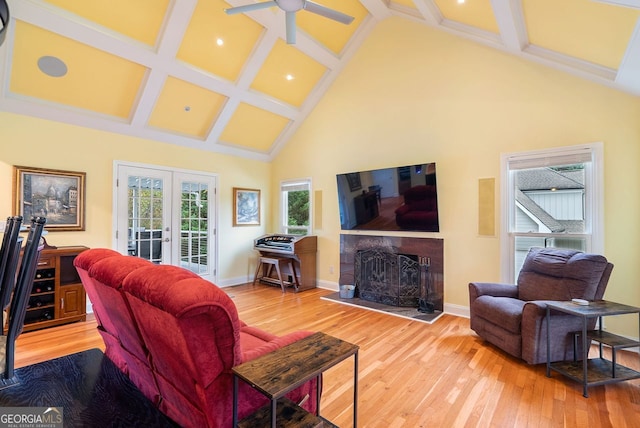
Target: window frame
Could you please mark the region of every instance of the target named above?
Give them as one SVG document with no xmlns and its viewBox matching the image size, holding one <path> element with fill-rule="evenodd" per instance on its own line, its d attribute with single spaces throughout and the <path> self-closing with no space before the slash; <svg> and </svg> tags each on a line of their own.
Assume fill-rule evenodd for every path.
<svg viewBox="0 0 640 428">
<path fill-rule="evenodd" d="M 293 234 L 301 236 L 311 235 L 313 228 L 313 216 L 312 179 L 308 177 L 306 178 L 284 180 L 280 182 L 280 232 L 286 234 Z M 287 192 L 294 190 L 303 190 L 301 189 L 293 189 L 294 187 L 306 186 L 309 193 L 309 226 L 288 226 L 288 203 Z M 291 233 L 291 229 L 306 232 L 302 234 L 296 233 Z"/>
<path fill-rule="evenodd" d="M 515 242 L 516 237 L 525 235 L 545 237 L 549 235 L 568 237 L 585 237 L 586 247 L 587 252 L 604 254 L 604 155 L 602 142 L 596 142 L 587 144 L 532 151 L 501 154 L 501 170 L 502 184 L 501 189 L 502 213 L 500 246 L 501 254 L 501 281 L 507 283 L 515 283 L 517 274 L 515 266 L 516 247 Z M 585 169 L 585 231 L 580 234 L 526 233 L 514 231 L 516 208 L 514 185 L 515 169 L 509 166 L 519 163 L 527 164 L 530 168 L 568 164 L 567 159 L 583 157 L 587 154 L 591 157 Z"/>
</svg>

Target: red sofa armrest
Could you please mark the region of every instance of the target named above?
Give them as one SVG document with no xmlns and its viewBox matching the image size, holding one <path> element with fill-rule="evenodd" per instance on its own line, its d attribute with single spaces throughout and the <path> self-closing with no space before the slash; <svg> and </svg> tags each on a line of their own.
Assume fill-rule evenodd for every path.
<svg viewBox="0 0 640 428">
<path fill-rule="evenodd" d="M 411 207 L 407 204 L 403 204 L 395 210 L 395 214 L 401 216 L 405 214 L 411 210 Z"/>
<path fill-rule="evenodd" d="M 243 352 L 242 357 L 242 362 L 250 361 L 263 355 L 293 343 L 314 333 L 313 332 L 300 330 L 283 336 L 278 337 L 256 348 Z"/>
</svg>

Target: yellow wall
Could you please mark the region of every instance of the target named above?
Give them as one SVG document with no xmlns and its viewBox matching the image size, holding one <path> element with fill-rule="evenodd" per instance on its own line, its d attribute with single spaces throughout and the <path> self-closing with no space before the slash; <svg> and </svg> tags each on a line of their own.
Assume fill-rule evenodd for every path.
<svg viewBox="0 0 640 428">
<path fill-rule="evenodd" d="M 220 239 L 218 281 L 221 285 L 242 281 L 253 275 L 256 257 L 252 249 L 253 239 L 265 233 L 265 212 L 262 213 L 262 226 L 242 227 L 232 227 L 232 187 L 241 187 L 261 189 L 263 202 L 270 200 L 269 186 L 271 170 L 270 164 L 180 147 L 172 145 L 18 115 L 0 112 L 0 139 L 2 146 L 0 157 L 0 211 L 4 218 L 12 213 L 12 177 L 13 165 L 86 172 L 86 231 L 74 232 L 50 232 L 46 240 L 53 245 L 85 245 L 91 247 L 112 247 L 113 164 L 115 160 L 164 166 L 218 174 L 219 228 L 218 235 Z"/>
<path fill-rule="evenodd" d="M 340 233 L 335 178 L 336 173 L 425 162 L 437 162 L 441 234 L 414 234 L 445 239 L 445 305 L 468 307 L 467 283 L 471 281 L 494 281 L 500 278 L 499 237 L 478 237 L 477 199 L 478 179 L 494 177 L 500 186 L 500 155 L 504 153 L 603 141 L 605 153 L 605 201 L 606 235 L 605 254 L 616 266 L 605 297 L 640 307 L 640 270 L 639 223 L 640 99 L 399 18 L 391 18 L 378 25 L 300 129 L 272 164 L 190 149 L 137 138 L 0 112 L 0 213 L 10 214 L 12 164 L 87 172 L 87 215 L 85 232 L 51 232 L 47 239 L 54 245 L 84 244 L 91 247 L 112 246 L 112 176 L 114 159 L 218 173 L 219 203 L 219 282 L 223 285 L 252 277 L 255 256 L 251 248 L 254 237 L 277 230 L 279 184 L 282 179 L 312 177 L 314 190 L 322 192 L 322 228 L 313 231 L 319 236 L 318 275 L 321 285 L 336 285 L 338 277 Z M 263 226 L 232 228 L 231 192 L 234 186 L 262 189 Z M 638 337 L 637 322 L 621 323 L 612 318 L 606 325 L 623 334 Z"/>
<path fill-rule="evenodd" d="M 290 142 L 273 163 L 272 193 L 275 202 L 279 180 L 298 177 L 312 177 L 314 190 L 322 190 L 322 228 L 315 231 L 319 238 L 318 276 L 323 281 L 337 283 L 339 260 L 339 225 L 335 175 L 339 173 L 433 161 L 437 164 L 441 233 L 414 235 L 444 238 L 445 253 L 445 304 L 468 306 L 468 282 L 473 281 L 498 281 L 500 277 L 500 237 L 478 237 L 478 179 L 495 177 L 498 193 L 500 185 L 500 154 L 505 153 L 603 141 L 605 154 L 605 255 L 616 265 L 605 298 L 640 306 L 639 264 L 640 174 L 640 98 L 629 95 L 399 18 L 390 18 L 377 26 Z M 638 337 L 637 322 L 617 322 L 612 318 L 606 324 L 624 334 Z M 274 202 L 272 216 L 276 218 L 277 206 Z"/>
</svg>

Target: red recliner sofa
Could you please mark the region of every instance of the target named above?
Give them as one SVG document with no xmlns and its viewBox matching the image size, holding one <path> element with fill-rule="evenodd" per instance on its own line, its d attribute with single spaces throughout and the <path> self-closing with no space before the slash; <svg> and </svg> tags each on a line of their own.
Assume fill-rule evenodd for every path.
<svg viewBox="0 0 640 428">
<path fill-rule="evenodd" d="M 437 194 L 435 185 L 418 185 L 410 188 L 403 194 L 405 203 L 395 210 L 396 220 L 396 224 L 402 229 L 411 230 L 438 231 L 439 227 L 437 203 Z"/>
<path fill-rule="evenodd" d="M 233 378 L 231 368 L 312 334 L 308 331 L 298 331 L 279 337 L 246 324 L 240 320 L 235 306 L 229 296 L 217 286 L 189 271 L 175 266 L 153 264 L 132 256 L 126 256 L 104 249 L 90 249 L 78 256 L 74 262 L 93 305 L 106 346 L 105 352 L 160 410 L 180 425 L 186 427 L 230 427 L 232 423 Z M 240 381 L 238 408 L 238 417 L 243 418 L 269 403 L 265 396 Z M 286 396 L 294 402 L 304 401 L 302 407 L 311 412 L 316 413 L 316 379 L 306 383 Z M 115 295 L 121 300 L 115 304 Z M 126 337 L 134 333 L 136 337 Z"/>
</svg>

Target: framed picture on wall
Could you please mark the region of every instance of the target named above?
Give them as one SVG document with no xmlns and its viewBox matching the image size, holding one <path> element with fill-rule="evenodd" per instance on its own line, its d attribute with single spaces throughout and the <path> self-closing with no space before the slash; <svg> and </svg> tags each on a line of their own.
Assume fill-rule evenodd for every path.
<svg viewBox="0 0 640 428">
<path fill-rule="evenodd" d="M 234 202 L 233 209 L 233 226 L 249 226 L 260 225 L 260 189 L 253 189 L 237 188 L 233 187 L 233 198 Z"/>
<path fill-rule="evenodd" d="M 13 207 L 13 214 L 22 216 L 28 220 L 32 215 L 47 217 L 46 229 L 50 231 L 85 231 L 85 185 L 86 173 L 19 166 L 14 166 Z"/>
<path fill-rule="evenodd" d="M 357 173 L 347 173 L 346 176 L 347 181 L 351 192 L 356 191 L 362 189 L 361 181 L 359 172 L 355 172 Z"/>
</svg>

